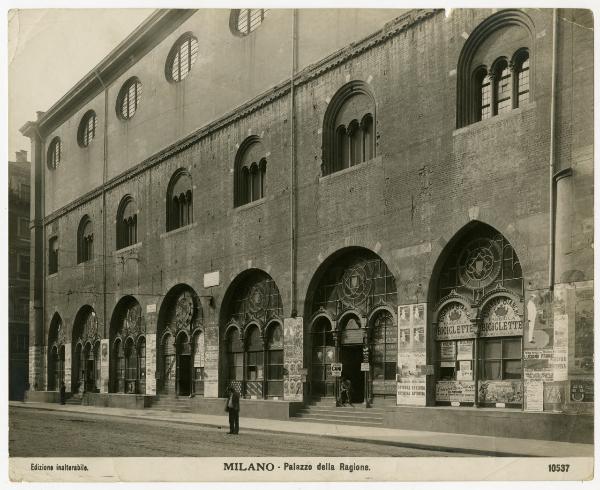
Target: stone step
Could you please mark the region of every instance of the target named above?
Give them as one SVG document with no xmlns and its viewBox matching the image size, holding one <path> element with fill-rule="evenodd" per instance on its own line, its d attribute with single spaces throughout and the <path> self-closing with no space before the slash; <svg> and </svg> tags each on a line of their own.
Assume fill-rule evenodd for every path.
<svg viewBox="0 0 600 490">
<path fill-rule="evenodd" d="M 289 419 L 298 422 L 313 422 L 330 424 L 337 425 L 351 425 L 371 427 L 383 427 L 383 421 L 379 422 L 375 421 L 364 421 L 353 419 L 331 418 L 322 417 L 314 416 L 303 416 L 299 417 L 296 417 Z"/>
<path fill-rule="evenodd" d="M 384 420 L 382 414 L 377 413 L 373 412 L 349 412 L 334 410 L 324 410 L 306 409 L 302 409 L 296 414 L 299 416 L 312 416 L 339 417 L 348 419 L 352 418 L 361 419 Z"/>
</svg>

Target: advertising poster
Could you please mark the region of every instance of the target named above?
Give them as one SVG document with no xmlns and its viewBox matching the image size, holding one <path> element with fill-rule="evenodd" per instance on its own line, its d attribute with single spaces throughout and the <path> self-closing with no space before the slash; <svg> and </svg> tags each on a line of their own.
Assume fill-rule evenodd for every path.
<svg viewBox="0 0 600 490">
<path fill-rule="evenodd" d="M 456 355 L 455 345 L 456 345 L 454 341 L 441 341 L 440 344 L 440 355 L 442 359 L 450 360 L 454 360 Z"/>
<path fill-rule="evenodd" d="M 400 379 L 397 383 L 397 403 L 401 404 L 425 406 L 426 402 L 426 376 L 422 374 L 426 364 L 426 303 L 406 305 L 398 306 L 398 365 L 400 372 Z"/>
<path fill-rule="evenodd" d="M 570 385 L 570 400 L 573 402 L 590 402 L 590 403 L 594 401 L 594 383 L 593 379 L 580 379 L 576 380 L 571 380 Z"/>
<path fill-rule="evenodd" d="M 217 398 L 219 394 L 218 391 L 218 372 L 219 365 L 218 361 L 219 357 L 219 335 L 218 326 L 214 325 L 207 325 L 205 328 L 205 334 L 204 338 L 205 346 L 204 371 L 204 394 L 205 398 Z"/>
<path fill-rule="evenodd" d="M 510 403 L 519 404 L 523 402 L 523 389 L 521 380 L 516 381 L 481 381 L 479 384 L 478 398 L 480 403 Z"/>
<path fill-rule="evenodd" d="M 146 334 L 146 395 L 156 395 L 156 334 Z"/>
<path fill-rule="evenodd" d="M 570 341 L 569 344 L 573 350 L 572 362 L 569 371 L 573 373 L 588 374 L 592 374 L 594 366 L 594 343 L 593 320 L 593 288 L 581 289 L 577 288 L 575 291 L 575 322 L 573 332 L 569 332 Z"/>
<path fill-rule="evenodd" d="M 475 381 L 439 381 L 436 384 L 436 401 L 474 403 L 475 399 Z"/>
<path fill-rule="evenodd" d="M 539 412 L 543 411 L 543 403 L 544 399 L 543 394 L 543 381 L 533 380 L 525 380 L 525 410 L 532 412 Z"/>
<path fill-rule="evenodd" d="M 457 343 L 457 360 L 469 360 L 473 359 L 473 340 L 458 340 Z"/>
<path fill-rule="evenodd" d="M 303 359 L 303 320 L 301 316 L 294 318 L 284 318 L 284 336 L 283 340 L 284 346 L 284 399 L 294 401 L 303 401 L 303 385 L 302 381 Z"/>
<path fill-rule="evenodd" d="M 397 384 L 397 405 L 405 405 L 426 406 L 426 386 L 425 377 L 411 377 L 409 378 L 400 378 Z"/>
<path fill-rule="evenodd" d="M 108 353 L 109 349 L 109 339 L 101 339 L 100 344 L 101 357 L 100 360 L 100 390 L 103 394 L 108 392 L 109 378 L 109 357 Z"/>
<path fill-rule="evenodd" d="M 71 390 L 72 368 L 72 344 L 67 342 L 64 346 L 64 351 L 65 355 L 64 362 L 64 381 L 67 392 Z"/>
</svg>

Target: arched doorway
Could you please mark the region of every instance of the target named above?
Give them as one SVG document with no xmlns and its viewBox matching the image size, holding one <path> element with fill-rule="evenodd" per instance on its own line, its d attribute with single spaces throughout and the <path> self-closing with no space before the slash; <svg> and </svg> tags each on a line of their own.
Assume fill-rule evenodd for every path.
<svg viewBox="0 0 600 490">
<path fill-rule="evenodd" d="M 221 312 L 221 338 L 223 339 L 221 351 L 221 393 L 225 393 L 228 387 L 235 386 L 245 398 L 275 398 L 283 395 L 283 335 L 269 329 L 274 325 L 282 325 L 283 312 L 281 299 L 278 288 L 272 278 L 261 270 L 251 270 L 243 273 L 234 280 L 226 294 Z M 270 342 L 273 347 L 271 357 L 266 353 Z M 272 367 L 270 373 L 266 370 L 271 359 Z M 267 337 L 271 332 L 273 337 Z"/>
<path fill-rule="evenodd" d="M 202 323 L 203 313 L 199 298 L 193 289 L 186 285 L 181 284 L 172 288 L 165 297 L 159 313 L 157 329 L 157 338 L 161 340 L 158 345 L 157 364 L 157 386 L 159 393 L 163 394 L 187 396 L 194 394 L 203 394 L 204 342 L 203 337 L 197 337 L 205 331 Z M 201 386 L 201 391 L 195 388 Z"/>
<path fill-rule="evenodd" d="M 451 242 L 440 258 L 430 292 L 434 305 L 431 327 L 434 341 L 435 403 L 439 405 L 518 408 L 523 406 L 522 352 L 524 284 L 519 260 L 511 244 L 497 231 L 484 223 L 475 222 L 468 226 Z"/>
<path fill-rule="evenodd" d="M 145 394 L 146 373 L 145 358 L 145 326 L 141 307 L 138 301 L 132 296 L 126 296 L 117 303 L 111 319 L 110 334 L 110 354 L 109 363 L 110 381 L 109 386 L 111 392 L 119 393 L 140 394 Z"/>
<path fill-rule="evenodd" d="M 48 337 L 48 378 L 47 391 L 58 391 L 61 385 L 64 381 L 65 364 L 65 334 L 61 317 L 58 313 L 55 313 L 51 322 Z"/>
<path fill-rule="evenodd" d="M 100 336 L 98 330 L 98 322 L 96 314 L 93 308 L 88 305 L 84 305 L 79 311 L 76 316 L 74 324 L 72 340 L 72 350 L 75 354 L 72 361 L 72 391 L 81 393 L 86 392 L 99 392 L 101 380 L 100 373 Z"/>
<path fill-rule="evenodd" d="M 380 404 L 396 398 L 395 367 L 397 362 L 392 345 L 397 337 L 395 332 L 397 299 L 395 279 L 383 260 L 373 252 L 362 248 L 350 248 L 338 252 L 324 262 L 311 282 L 305 305 L 305 315 L 309 319 L 306 349 L 310 351 L 310 394 L 313 398 L 338 397 L 340 378 L 334 375 L 341 362 L 341 377 L 351 380 L 353 401 Z M 384 312 L 388 313 L 385 318 L 380 318 Z"/>
</svg>

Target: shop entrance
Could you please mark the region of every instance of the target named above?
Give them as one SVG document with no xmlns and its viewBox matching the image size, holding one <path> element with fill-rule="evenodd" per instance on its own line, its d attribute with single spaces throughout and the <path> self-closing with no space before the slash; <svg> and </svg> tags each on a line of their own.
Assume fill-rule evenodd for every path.
<svg viewBox="0 0 600 490">
<path fill-rule="evenodd" d="M 357 345 L 343 345 L 341 349 L 342 376 L 341 383 L 346 378 L 350 380 L 351 384 L 352 399 L 352 403 L 362 403 L 364 400 L 364 375 L 361 371 L 362 354 L 363 348 L 361 343 Z"/>
<path fill-rule="evenodd" d="M 191 355 L 180 355 L 178 359 L 178 394 L 182 396 L 190 396 L 191 378 Z"/>
</svg>

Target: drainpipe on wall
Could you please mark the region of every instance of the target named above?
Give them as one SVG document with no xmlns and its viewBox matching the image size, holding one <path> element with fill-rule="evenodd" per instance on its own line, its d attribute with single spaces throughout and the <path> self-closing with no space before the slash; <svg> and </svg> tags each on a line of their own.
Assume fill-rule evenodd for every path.
<svg viewBox="0 0 600 490">
<path fill-rule="evenodd" d="M 555 170 L 555 121 L 556 73 L 557 47 L 557 26 L 558 20 L 557 13 L 557 9 L 553 9 L 552 57 L 551 69 L 552 71 L 551 88 L 550 109 L 550 142 L 549 165 L 549 184 L 550 188 L 549 207 L 549 216 L 550 220 L 549 233 L 549 254 L 548 277 L 548 287 L 551 292 L 554 288 L 555 262 L 555 223 L 556 219 L 555 186 L 554 174 Z"/>
<path fill-rule="evenodd" d="M 295 78 L 297 59 L 297 9 L 293 9 L 292 14 L 292 57 L 290 81 L 290 301 L 291 307 L 290 316 L 294 318 L 297 314 L 296 281 L 296 266 L 297 254 L 296 231 L 297 220 L 296 219 L 296 169 L 295 136 Z"/>
<path fill-rule="evenodd" d="M 96 69 L 94 73 L 102 86 L 104 91 L 104 124 L 103 147 L 103 165 L 102 188 L 102 261 L 103 283 L 102 293 L 103 299 L 103 339 L 108 338 L 107 331 L 107 299 L 106 301 L 107 287 L 106 254 L 107 254 L 106 223 L 106 192 L 107 170 L 108 131 L 108 89 Z"/>
</svg>

